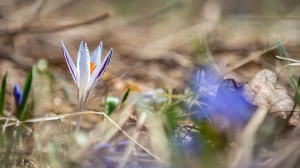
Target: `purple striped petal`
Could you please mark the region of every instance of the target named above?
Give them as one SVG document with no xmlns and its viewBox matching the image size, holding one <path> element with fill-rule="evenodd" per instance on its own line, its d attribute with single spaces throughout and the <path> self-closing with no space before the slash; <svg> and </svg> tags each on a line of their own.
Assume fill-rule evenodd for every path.
<svg viewBox="0 0 300 168">
<path fill-rule="evenodd" d="M 109 63 L 110 63 L 113 52 L 113 49 L 111 49 L 104 60 L 102 64 L 96 68 L 90 79 L 88 87 L 90 91 L 91 90 L 96 86 L 96 85 L 103 75 Z"/>
<path fill-rule="evenodd" d="M 65 46 L 64 45 L 63 40 L 62 43 L 62 50 L 68 66 L 73 78 L 76 85 L 77 85 L 77 69 L 67 50 Z"/>
</svg>

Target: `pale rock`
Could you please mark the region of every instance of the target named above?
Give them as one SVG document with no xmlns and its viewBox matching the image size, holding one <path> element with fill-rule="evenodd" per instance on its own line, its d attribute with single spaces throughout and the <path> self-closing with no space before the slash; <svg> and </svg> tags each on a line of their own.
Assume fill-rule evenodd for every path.
<svg viewBox="0 0 300 168">
<path fill-rule="evenodd" d="M 286 119 L 288 117 L 294 106 L 294 102 L 288 95 L 285 89 L 282 87 L 276 84 L 277 78 L 276 74 L 268 69 L 264 69 L 257 73 L 255 77 L 248 83 L 244 85 L 243 89 L 243 93 L 242 93 L 245 99 L 250 103 L 257 106 L 264 106 L 268 108 L 270 113 L 273 113 L 282 117 Z M 295 119 L 296 118 L 292 118 L 294 119 L 290 124 L 294 125 L 299 123 L 299 118 L 297 122 Z M 296 114 L 293 114 L 294 117 Z"/>
</svg>

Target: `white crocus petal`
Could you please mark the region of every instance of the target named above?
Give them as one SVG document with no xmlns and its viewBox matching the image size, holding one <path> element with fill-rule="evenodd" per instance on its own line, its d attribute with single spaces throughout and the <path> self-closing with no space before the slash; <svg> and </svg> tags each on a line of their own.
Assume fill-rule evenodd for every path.
<svg viewBox="0 0 300 168">
<path fill-rule="evenodd" d="M 63 53 L 67 63 L 69 69 L 75 82 L 75 83 L 77 86 L 78 88 L 78 81 L 77 83 L 78 79 L 77 81 L 78 72 L 76 67 L 66 48 L 64 45 L 63 40 L 62 42 L 62 47 Z"/>
<path fill-rule="evenodd" d="M 79 67 L 78 69 L 80 62 L 80 57 L 81 51 L 84 51 L 83 42 L 82 40 L 81 43 L 80 43 L 78 52 L 77 57 L 77 65 L 78 71 L 79 73 Z"/>
<path fill-rule="evenodd" d="M 78 59 L 77 63 L 78 73 L 79 73 L 78 78 L 79 88 L 80 92 L 85 92 L 88 90 L 86 89 L 90 78 L 90 58 L 88 49 L 86 43 L 85 44 L 84 48 L 81 42 L 81 44 L 78 53 Z"/>
<path fill-rule="evenodd" d="M 112 56 L 113 50 L 112 48 L 108 53 L 107 55 L 100 66 L 97 66 L 93 73 L 92 74 L 90 80 L 88 84 L 88 92 L 92 90 L 96 85 L 103 75 L 107 67 L 110 62 Z"/>
<path fill-rule="evenodd" d="M 91 63 L 92 61 L 95 65 L 99 66 L 101 63 L 101 59 L 102 49 L 102 45 L 103 45 L 101 41 L 100 43 L 94 52 L 91 57 Z"/>
</svg>

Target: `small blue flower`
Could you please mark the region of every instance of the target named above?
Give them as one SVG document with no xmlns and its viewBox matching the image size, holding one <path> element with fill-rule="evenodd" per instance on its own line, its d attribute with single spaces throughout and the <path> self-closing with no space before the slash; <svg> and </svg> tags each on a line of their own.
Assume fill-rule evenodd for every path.
<svg viewBox="0 0 300 168">
<path fill-rule="evenodd" d="M 195 93 L 196 97 L 195 101 L 192 103 L 189 110 L 194 113 L 191 118 L 197 121 L 203 121 L 207 120 L 214 123 L 222 128 L 234 128 L 241 129 L 245 126 L 252 116 L 256 108 L 257 107 L 249 103 L 248 103 L 242 94 L 242 86 L 240 86 L 232 79 L 223 79 L 221 75 L 211 65 L 205 65 L 197 69 L 200 69 L 193 74 L 192 79 L 190 86 Z"/>
<path fill-rule="evenodd" d="M 256 109 L 256 106 L 252 105 L 253 104 L 248 103 L 241 93 L 242 91 L 242 87 L 239 87 L 236 82 L 232 79 L 225 79 L 221 84 L 217 92 L 215 100 L 213 106 L 214 109 L 212 113 L 212 117 L 217 120 L 219 126 L 226 127 L 233 126 L 237 128 L 242 128 L 245 126 L 252 116 Z"/>
<path fill-rule="evenodd" d="M 198 111 L 198 112 L 192 115 L 192 119 L 197 121 L 210 120 L 212 108 L 219 86 L 223 80 L 221 76 L 218 72 L 212 65 L 208 64 L 198 67 L 195 72 L 193 72 L 191 80 L 189 85 L 193 92 L 195 93 L 196 97 L 195 102 L 192 103 L 190 107 L 190 112 L 194 113 L 192 112 Z"/>
<path fill-rule="evenodd" d="M 15 100 L 16 107 L 19 107 L 21 105 L 23 96 L 23 93 L 20 88 L 18 84 L 15 84 L 13 93 Z"/>
</svg>

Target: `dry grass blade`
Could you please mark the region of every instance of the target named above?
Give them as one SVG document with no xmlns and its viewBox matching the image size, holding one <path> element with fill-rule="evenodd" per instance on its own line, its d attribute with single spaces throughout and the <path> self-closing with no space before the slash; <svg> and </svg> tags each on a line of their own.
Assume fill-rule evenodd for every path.
<svg viewBox="0 0 300 168">
<path fill-rule="evenodd" d="M 141 113 L 141 114 L 137 123 L 136 131 L 134 131 L 133 137 L 134 139 L 138 139 L 138 138 L 140 134 L 140 130 L 142 126 L 143 126 L 146 119 L 146 113 Z M 125 151 L 126 151 L 123 157 L 123 160 L 120 165 L 119 168 L 123 168 L 128 161 L 129 158 L 131 153 L 132 153 L 135 144 L 134 143 L 130 143 Z"/>
<path fill-rule="evenodd" d="M 277 59 L 284 60 L 297 63 L 300 63 L 300 61 L 294 59 L 282 57 L 280 56 L 276 56 Z"/>
<path fill-rule="evenodd" d="M 253 53 L 249 56 L 243 59 L 223 73 L 222 76 L 224 76 L 233 71 L 250 62 L 266 53 L 274 49 L 275 49 L 280 45 L 284 43 L 285 42 L 279 42 L 281 43 L 276 43 L 262 50 L 257 51 Z"/>
<path fill-rule="evenodd" d="M 80 115 L 95 114 L 102 115 L 107 119 L 117 128 L 132 141 L 137 145 L 140 147 L 153 157 L 158 160 L 162 162 L 165 162 L 157 156 L 155 155 L 139 143 L 133 138 L 128 134 L 116 123 L 108 116 L 103 112 L 86 111 L 84 112 L 77 112 L 69 114 L 65 114 L 53 116 L 47 117 L 38 118 L 26 120 L 21 122 L 17 121 L 14 123 L 7 124 L 7 127 L 17 125 L 24 123 L 32 123 L 39 122 L 56 120 L 64 118 L 76 116 Z M 7 118 L 4 118 L 0 117 L 0 120 L 3 120 Z"/>
<path fill-rule="evenodd" d="M 255 134 L 259 127 L 262 123 L 267 115 L 268 109 L 264 107 L 259 107 L 247 125 L 244 130 L 239 136 L 237 142 L 237 146 L 235 150 L 231 153 L 230 158 L 228 164 L 230 168 L 237 168 L 242 166 L 243 164 L 243 167 L 248 167 L 251 162 L 252 156 L 252 151 L 255 140 Z"/>
<path fill-rule="evenodd" d="M 300 61 L 294 59 L 282 57 L 280 56 L 276 56 L 276 58 L 281 60 L 286 61 L 292 62 L 293 63 L 289 63 L 285 65 L 284 65 L 278 73 L 278 77 L 286 68 L 292 67 L 294 67 L 292 66 L 296 67 L 300 66 Z"/>
</svg>

